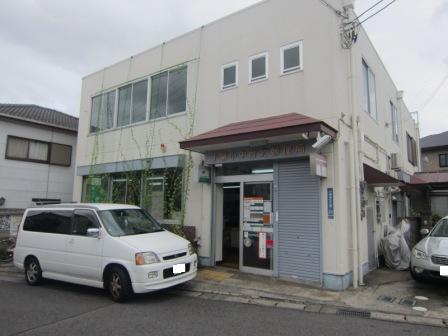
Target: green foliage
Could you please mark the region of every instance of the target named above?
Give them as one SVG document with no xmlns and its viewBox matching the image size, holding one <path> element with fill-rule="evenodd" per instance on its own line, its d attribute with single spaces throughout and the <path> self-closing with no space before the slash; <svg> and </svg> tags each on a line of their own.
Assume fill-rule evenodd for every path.
<svg viewBox="0 0 448 336">
<path fill-rule="evenodd" d="M 431 219 L 433 225 L 435 225 L 442 217 L 437 214 L 432 214 Z"/>
</svg>

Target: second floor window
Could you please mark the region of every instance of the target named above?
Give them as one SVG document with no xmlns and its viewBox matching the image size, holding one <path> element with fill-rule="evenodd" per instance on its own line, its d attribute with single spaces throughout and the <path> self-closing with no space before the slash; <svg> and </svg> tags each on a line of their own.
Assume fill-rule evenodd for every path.
<svg viewBox="0 0 448 336">
<path fill-rule="evenodd" d="M 415 139 L 413 139 L 408 133 L 407 136 L 407 152 L 408 160 L 413 166 L 417 166 L 417 148 Z"/>
<path fill-rule="evenodd" d="M 146 120 L 147 100 L 147 96 L 148 80 L 143 80 L 123 87 L 118 90 L 118 104 L 117 125 L 118 127 L 127 125 L 131 123 L 135 123 L 140 122 Z"/>
<path fill-rule="evenodd" d="M 444 154 L 439 154 L 439 166 L 443 168 L 444 167 L 448 167 L 448 153 L 442 153 Z"/>
<path fill-rule="evenodd" d="M 267 53 L 263 53 L 249 58 L 249 82 L 254 82 L 260 80 L 266 79 L 268 77 L 267 68 L 268 60 L 267 62 L 268 57 Z"/>
<path fill-rule="evenodd" d="M 398 119 L 398 114 L 397 110 L 395 106 L 392 102 L 390 102 L 391 116 L 391 121 L 392 135 L 392 139 L 396 142 L 398 143 L 399 141 Z"/>
<path fill-rule="evenodd" d="M 71 161 L 72 147 L 68 145 L 52 143 L 36 140 L 23 138 L 12 136 L 8 136 L 7 141 L 7 145 L 5 158 L 11 160 L 27 161 L 32 162 L 50 164 L 64 166 L 71 166 Z"/>
<path fill-rule="evenodd" d="M 370 115 L 373 119 L 377 120 L 376 97 L 376 88 L 375 77 L 372 71 L 365 61 L 362 60 L 363 84 L 363 107 L 364 111 Z"/>
<path fill-rule="evenodd" d="M 110 92 L 95 96 L 92 98 L 91 121 L 90 132 L 96 132 L 112 128 L 114 123 L 115 99 L 115 90 Z"/>
<path fill-rule="evenodd" d="M 222 72 L 221 89 L 226 89 L 238 86 L 238 64 L 236 63 L 232 63 L 222 66 Z"/>
<path fill-rule="evenodd" d="M 302 70 L 303 66 L 302 55 L 302 42 L 300 41 L 282 47 L 280 50 L 281 64 L 281 74 L 285 74 L 296 71 Z"/>
<path fill-rule="evenodd" d="M 178 113 L 184 112 L 186 111 L 187 71 L 187 67 L 183 66 L 169 71 L 166 71 L 151 77 L 150 119 L 155 119 Z"/>
</svg>

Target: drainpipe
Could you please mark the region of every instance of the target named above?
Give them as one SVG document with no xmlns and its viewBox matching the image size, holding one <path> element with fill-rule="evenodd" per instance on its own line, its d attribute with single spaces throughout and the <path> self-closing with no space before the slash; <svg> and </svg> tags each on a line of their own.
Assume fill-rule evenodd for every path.
<svg viewBox="0 0 448 336">
<path fill-rule="evenodd" d="M 358 242 L 357 223 L 356 194 L 356 180 L 354 170 L 356 170 L 354 156 L 355 151 L 354 150 L 353 142 L 348 142 L 349 148 L 349 163 L 350 185 L 350 200 L 351 204 L 350 208 L 351 212 L 352 240 L 352 247 L 353 277 L 352 282 L 355 289 L 358 287 Z"/>
<path fill-rule="evenodd" d="M 349 147 L 350 153 L 351 199 L 352 244 L 353 252 L 353 287 L 357 288 L 358 284 L 363 286 L 363 272 L 361 263 L 360 248 L 360 244 L 362 231 L 359 229 L 360 215 L 360 195 L 359 191 L 360 185 L 360 162 L 358 142 L 359 134 L 358 126 L 359 118 L 357 114 L 356 82 L 355 73 L 356 65 L 353 45 L 349 50 L 349 71 L 351 98 L 352 139 Z M 344 7 L 345 14 L 351 19 L 355 18 L 354 7 L 354 1 L 349 1 Z"/>
</svg>

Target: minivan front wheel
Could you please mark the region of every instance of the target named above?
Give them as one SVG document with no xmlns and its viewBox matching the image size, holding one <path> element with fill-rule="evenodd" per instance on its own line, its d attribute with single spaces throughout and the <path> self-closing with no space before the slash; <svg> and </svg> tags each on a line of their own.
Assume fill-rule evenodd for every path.
<svg viewBox="0 0 448 336">
<path fill-rule="evenodd" d="M 39 263 L 37 259 L 33 257 L 26 262 L 25 271 L 25 277 L 26 281 L 29 285 L 34 286 L 39 285 L 42 281 L 42 271 Z"/>
<path fill-rule="evenodd" d="M 112 299 L 116 302 L 125 302 L 131 297 L 132 293 L 132 289 L 131 282 L 129 276 L 126 271 L 119 267 L 113 267 L 109 272 L 107 279 L 107 288 Z"/>
</svg>

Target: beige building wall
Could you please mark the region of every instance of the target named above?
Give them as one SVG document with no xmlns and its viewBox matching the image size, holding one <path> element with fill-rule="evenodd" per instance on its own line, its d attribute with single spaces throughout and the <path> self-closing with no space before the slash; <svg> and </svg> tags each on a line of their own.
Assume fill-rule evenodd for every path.
<svg viewBox="0 0 448 336">
<path fill-rule="evenodd" d="M 388 159 L 391 153 L 406 153 L 406 131 L 418 141 L 418 130 L 389 75 L 363 30 L 352 50 L 355 61 L 356 103 L 355 110 L 358 117 L 360 134 L 352 135 L 350 78 L 347 73 L 350 66 L 350 52 L 340 47 L 340 19 L 335 13 L 318 1 L 268 0 L 212 23 L 87 76 L 83 79 L 77 157 L 77 166 L 81 166 L 186 153 L 178 147 L 178 141 L 229 123 L 295 112 L 322 120 L 339 131 L 337 140 L 321 151 L 328 156 L 328 177 L 322 180 L 322 219 L 323 273 L 346 274 L 353 269 L 350 211 L 347 143 L 358 139 L 361 150 L 360 160 L 385 172 L 389 172 Z M 93 135 L 89 133 L 91 98 L 100 93 L 152 75 L 183 63 L 188 65 L 187 113 L 163 119 L 106 131 Z M 200 155 L 193 153 L 194 165 L 186 207 L 186 224 L 196 226 L 201 245 L 199 255 L 205 257 L 210 256 L 211 187 L 197 182 L 195 171 L 202 159 Z M 378 121 L 362 111 L 362 57 L 371 66 L 376 76 Z M 297 41 L 303 42 L 303 70 L 285 75 L 280 75 L 280 47 Z M 257 83 L 248 84 L 248 67 L 249 57 L 264 52 L 268 53 L 268 79 Z M 238 61 L 238 87 L 221 91 L 221 65 Z M 400 112 L 400 137 L 398 145 L 392 139 L 389 103 L 391 99 Z M 329 221 L 326 211 L 326 191 L 329 186 L 335 189 L 335 219 Z M 367 262 L 367 234 L 364 221 L 361 225 L 360 241 L 362 262 Z M 81 177 L 76 177 L 74 188 L 74 199 L 81 200 Z M 410 166 L 406 158 L 401 156 L 403 170 L 411 175 L 418 167 Z M 332 0 L 331 5 L 342 10 L 342 1 Z M 359 171 L 362 178 L 362 164 Z"/>
</svg>

